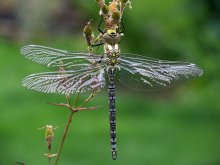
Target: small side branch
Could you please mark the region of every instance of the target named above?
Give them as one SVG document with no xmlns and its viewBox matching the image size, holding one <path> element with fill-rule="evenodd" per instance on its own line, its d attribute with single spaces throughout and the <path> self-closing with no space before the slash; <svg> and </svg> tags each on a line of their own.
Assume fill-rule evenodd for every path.
<svg viewBox="0 0 220 165">
<path fill-rule="evenodd" d="M 71 123 L 72 122 L 72 118 L 75 113 L 79 111 L 91 110 L 95 110 L 99 107 L 92 107 L 84 108 L 83 106 L 87 103 L 91 101 L 94 97 L 95 96 L 95 92 L 94 92 L 79 106 L 77 106 L 78 100 L 79 100 L 80 92 L 79 92 L 76 97 L 74 101 L 73 106 L 71 106 L 71 100 L 70 96 L 66 96 L 67 103 L 63 104 L 65 103 L 58 104 L 54 103 L 49 103 L 52 105 L 64 107 L 68 108 L 70 110 L 70 114 L 68 118 L 68 120 L 65 127 L 61 142 L 59 146 L 58 153 L 57 151 L 56 159 L 54 165 L 57 165 L 61 154 L 64 143 L 65 140 Z"/>
<path fill-rule="evenodd" d="M 96 110 L 100 107 L 90 107 L 88 108 L 79 108 L 78 112 L 79 111 L 92 110 Z"/>
<path fill-rule="evenodd" d="M 70 108 L 70 105 L 69 104 L 65 104 L 61 103 L 60 104 L 54 103 L 47 103 L 51 105 L 65 107 Z"/>
</svg>

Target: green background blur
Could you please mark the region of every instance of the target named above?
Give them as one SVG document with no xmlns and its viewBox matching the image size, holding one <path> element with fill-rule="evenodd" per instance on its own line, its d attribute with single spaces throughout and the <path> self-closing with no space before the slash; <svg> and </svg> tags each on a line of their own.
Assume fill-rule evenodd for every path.
<svg viewBox="0 0 220 165">
<path fill-rule="evenodd" d="M 132 0 L 133 10 L 126 9 L 123 20 L 126 28 L 126 32 L 121 43 L 122 52 L 136 53 L 160 59 L 188 61 L 200 65 L 204 70 L 204 75 L 197 79 L 179 85 L 171 89 L 155 92 L 142 92 L 132 91 L 119 84 L 117 88 L 117 123 L 118 161 L 112 161 L 110 152 L 107 89 L 100 92 L 88 106 L 103 105 L 97 111 L 86 111 L 78 113 L 74 116 L 70 130 L 64 145 L 59 164 L 64 165 L 74 164 L 79 165 L 115 164 L 162 165 L 220 165 L 220 0 Z M 56 153 L 69 113 L 67 109 L 46 104 L 50 102 L 64 102 L 65 98 L 61 96 L 30 91 L 22 87 L 20 81 L 29 74 L 46 71 L 50 69 L 27 60 L 18 51 L 23 45 L 32 44 L 37 44 L 64 49 L 78 51 L 86 51 L 86 43 L 82 35 L 82 30 L 87 21 L 93 18 L 92 24 L 96 35 L 98 34 L 96 28 L 100 20 L 98 13 L 99 9 L 94 0 L 19 0 L 0 0 L 0 7 L 0 129 L 0 165 L 7 165 L 17 161 L 24 162 L 28 165 L 40 165 L 47 164 L 47 158 L 42 155 L 47 152 L 47 147 L 43 132 L 36 129 L 47 124 L 51 124 L 60 128 L 55 131 L 55 138 L 52 148 L 52 153 Z M 84 95 L 81 100 L 88 96 Z"/>
</svg>

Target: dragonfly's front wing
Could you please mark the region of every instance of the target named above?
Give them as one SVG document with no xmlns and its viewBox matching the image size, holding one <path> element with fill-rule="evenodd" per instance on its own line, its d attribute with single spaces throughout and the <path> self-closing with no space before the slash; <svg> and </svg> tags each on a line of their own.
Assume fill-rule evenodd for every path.
<svg viewBox="0 0 220 165">
<path fill-rule="evenodd" d="M 22 81 L 22 85 L 30 89 L 46 93 L 55 93 L 68 95 L 80 92 L 82 93 L 90 91 L 96 91 L 104 87 L 105 83 L 104 75 L 104 70 L 99 67 L 94 67 L 96 68 L 88 69 L 84 69 L 77 71 L 66 71 L 50 72 L 34 74 L 28 76 Z"/>
<path fill-rule="evenodd" d="M 203 72 L 201 68 L 194 64 L 185 62 L 159 60 L 133 54 L 122 54 L 120 59 L 121 63 L 120 65 L 121 69 L 121 73 L 119 79 L 122 84 L 131 88 L 139 90 L 152 90 L 164 88 L 171 86 L 177 82 L 183 81 L 185 80 L 194 78 L 203 74 Z"/>
<path fill-rule="evenodd" d="M 60 68 L 61 66 L 65 68 L 66 69 L 70 69 L 75 70 L 75 69 L 80 67 L 81 69 L 86 68 L 89 64 L 101 61 L 101 57 L 98 53 L 94 54 L 83 52 L 75 52 L 47 47 L 38 45 L 27 45 L 21 48 L 21 54 L 26 58 L 30 60 L 47 66 L 47 67 L 51 67 Z"/>
</svg>

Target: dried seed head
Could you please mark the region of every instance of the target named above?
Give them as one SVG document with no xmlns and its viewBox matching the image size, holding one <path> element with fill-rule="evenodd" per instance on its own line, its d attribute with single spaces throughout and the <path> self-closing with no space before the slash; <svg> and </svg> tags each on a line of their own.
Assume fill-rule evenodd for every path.
<svg viewBox="0 0 220 165">
<path fill-rule="evenodd" d="M 110 3 L 109 6 L 110 11 L 113 12 L 118 11 L 118 5 L 117 1 L 114 1 Z"/>
<path fill-rule="evenodd" d="M 90 48 L 91 44 L 91 43 L 95 36 L 94 35 L 92 30 L 91 23 L 92 20 L 90 20 L 84 28 L 83 31 L 83 35 L 85 38 L 87 42 L 87 44 Z"/>
<path fill-rule="evenodd" d="M 92 35 L 92 28 L 90 24 L 91 24 L 91 22 L 90 20 L 84 28 L 83 33 L 83 35 L 86 37 L 91 37 Z"/>
<path fill-rule="evenodd" d="M 53 136 L 54 136 L 53 130 L 53 126 L 51 125 L 46 125 L 45 137 L 47 138 Z"/>
<path fill-rule="evenodd" d="M 105 4 L 105 0 L 96 0 L 96 2 L 100 5 L 101 9 Z"/>
<path fill-rule="evenodd" d="M 38 129 L 42 130 L 40 129 L 45 129 L 45 137 L 47 142 L 48 148 L 50 151 L 51 147 L 54 137 L 54 135 L 53 130 L 59 128 L 57 127 L 55 128 L 51 125 L 47 125 L 41 128 Z"/>
<path fill-rule="evenodd" d="M 47 144 L 48 144 L 48 148 L 50 151 L 52 143 L 54 138 L 53 127 L 54 126 L 48 125 L 47 124 L 45 133 Z"/>
</svg>

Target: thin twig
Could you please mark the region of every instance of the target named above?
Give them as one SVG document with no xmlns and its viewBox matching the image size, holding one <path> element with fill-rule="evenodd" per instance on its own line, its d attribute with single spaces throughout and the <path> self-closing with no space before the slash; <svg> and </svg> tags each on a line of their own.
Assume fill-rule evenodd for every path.
<svg viewBox="0 0 220 165">
<path fill-rule="evenodd" d="M 54 103 L 48 103 L 48 104 L 56 106 L 60 106 L 69 108 L 71 107 L 67 104 L 61 103 L 60 104 Z"/>
<path fill-rule="evenodd" d="M 79 108 L 83 107 L 86 103 L 90 102 L 95 96 L 96 92 L 95 91 L 82 103 L 79 107 Z"/>
<path fill-rule="evenodd" d="M 63 146 L 65 140 L 70 126 L 72 119 L 73 116 L 75 112 L 77 112 L 77 110 L 75 108 L 75 107 L 77 103 L 79 98 L 80 92 L 79 92 L 76 97 L 75 101 L 74 102 L 74 107 L 71 107 L 70 97 L 68 96 L 66 96 L 67 100 L 67 104 L 63 104 L 63 106 L 65 106 L 69 108 L 71 112 L 66 125 L 62 138 L 58 151 L 56 158 L 55 163 L 54 165 L 57 165 L 59 160 L 59 159 Z M 67 105 L 69 106 L 66 106 Z"/>
<path fill-rule="evenodd" d="M 71 105 L 70 96 L 68 95 L 66 96 L 67 102 L 68 103 L 66 104 Z"/>
<path fill-rule="evenodd" d="M 91 110 L 96 110 L 98 108 L 96 107 L 90 107 L 88 108 L 79 108 L 78 111 Z"/>
<path fill-rule="evenodd" d="M 79 100 L 80 92 L 78 92 L 75 100 L 73 106 L 75 108 L 78 101 Z"/>
<path fill-rule="evenodd" d="M 52 164 L 51 163 L 51 158 L 50 156 L 51 152 L 50 154 L 51 146 L 50 144 L 50 148 L 48 145 L 48 165 Z"/>
<path fill-rule="evenodd" d="M 48 165 L 52 164 L 51 163 L 51 159 L 52 158 L 48 157 Z"/>
</svg>

